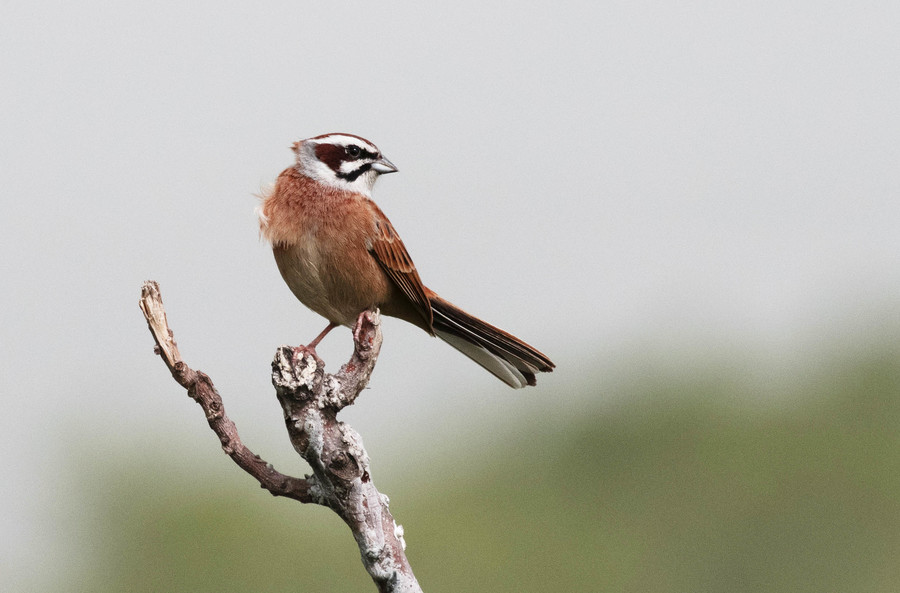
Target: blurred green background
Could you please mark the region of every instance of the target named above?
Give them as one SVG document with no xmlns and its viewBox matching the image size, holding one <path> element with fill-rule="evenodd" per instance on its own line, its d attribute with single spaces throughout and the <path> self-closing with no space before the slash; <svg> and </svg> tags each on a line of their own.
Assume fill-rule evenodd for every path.
<svg viewBox="0 0 900 593">
<path fill-rule="evenodd" d="M 894 591 L 900 579 L 900 349 L 895 342 L 858 345 L 848 352 L 823 357 L 815 367 L 797 368 L 760 394 L 746 376 L 727 365 L 688 361 L 677 371 L 635 363 L 630 375 L 621 375 L 612 402 L 575 415 L 566 405 L 578 394 L 563 392 L 547 394 L 557 402 L 553 415 L 526 417 L 493 431 L 490 418 L 473 419 L 478 426 L 462 437 L 435 444 L 425 456 L 412 441 L 403 467 L 379 475 L 379 455 L 372 453 L 375 484 L 391 497 L 394 517 L 405 526 L 409 559 L 426 591 L 648 591 L 813 592 Z M 272 498 L 229 462 L 172 473 L 156 454 L 108 467 L 85 484 L 84 503 L 98 512 L 82 544 L 92 549 L 85 591 L 373 591 L 348 529 L 328 509 Z M 601 380 L 584 375 L 577 388 L 589 393 Z M 192 456 L 192 451 L 167 451 L 167 455 Z M 197 430 L 207 430 L 197 408 Z M 378 405 L 362 397 L 358 406 Z M 210 432 L 208 448 L 218 450 Z M 72 590 L 66 581 L 57 590 Z"/>
</svg>

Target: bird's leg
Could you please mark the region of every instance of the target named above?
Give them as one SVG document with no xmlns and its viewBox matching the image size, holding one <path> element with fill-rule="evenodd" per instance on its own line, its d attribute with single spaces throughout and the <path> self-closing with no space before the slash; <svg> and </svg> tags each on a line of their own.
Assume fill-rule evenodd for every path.
<svg viewBox="0 0 900 593">
<path fill-rule="evenodd" d="M 333 329 L 340 324 L 334 322 L 330 322 L 328 326 L 310 343 L 306 347 L 314 351 L 316 347 L 325 336 Z"/>
</svg>

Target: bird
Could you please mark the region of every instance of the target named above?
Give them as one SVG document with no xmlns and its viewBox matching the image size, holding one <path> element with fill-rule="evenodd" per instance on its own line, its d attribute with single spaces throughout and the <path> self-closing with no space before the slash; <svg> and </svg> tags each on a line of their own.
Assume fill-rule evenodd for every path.
<svg viewBox="0 0 900 593">
<path fill-rule="evenodd" d="M 258 211 L 261 236 L 271 244 L 278 270 L 293 294 L 307 307 L 328 320 L 328 326 L 306 347 L 313 349 L 336 326 L 353 327 L 361 311 L 378 309 L 382 314 L 404 320 L 445 341 L 514 389 L 536 384 L 536 373 L 552 371 L 556 366 L 546 355 L 514 336 L 466 312 L 427 288 L 393 225 L 372 199 L 372 189 L 379 176 L 399 170 L 371 141 L 349 133 L 330 133 L 295 142 L 292 146 L 296 162 L 281 173 L 272 187 L 262 195 Z"/>
</svg>

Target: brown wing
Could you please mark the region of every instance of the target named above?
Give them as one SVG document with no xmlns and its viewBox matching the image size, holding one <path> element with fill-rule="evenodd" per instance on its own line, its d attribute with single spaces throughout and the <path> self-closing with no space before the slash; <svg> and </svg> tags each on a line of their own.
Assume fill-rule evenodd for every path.
<svg viewBox="0 0 900 593">
<path fill-rule="evenodd" d="M 370 250 L 386 273 L 408 298 L 427 323 L 428 331 L 433 334 L 433 318 L 431 304 L 414 264 L 399 236 L 387 218 L 373 202 L 369 202 L 374 214 L 376 231 Z"/>
</svg>

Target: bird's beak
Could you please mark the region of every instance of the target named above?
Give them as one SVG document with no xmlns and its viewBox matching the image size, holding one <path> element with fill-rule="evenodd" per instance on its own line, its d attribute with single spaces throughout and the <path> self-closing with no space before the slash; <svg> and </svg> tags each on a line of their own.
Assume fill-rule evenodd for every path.
<svg viewBox="0 0 900 593">
<path fill-rule="evenodd" d="M 381 174 L 396 172 L 398 171 L 397 167 L 386 158 L 383 157 L 378 160 L 372 163 L 371 168 L 378 173 Z"/>
</svg>

